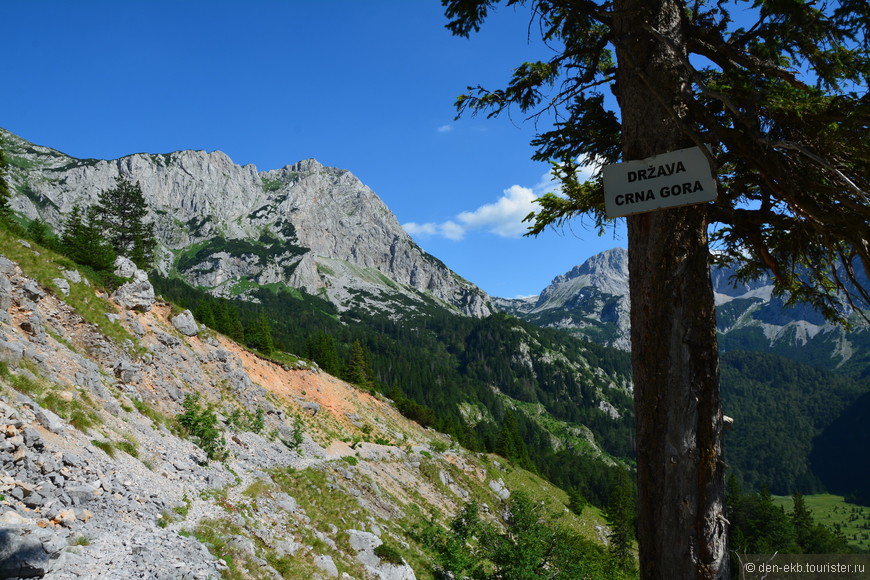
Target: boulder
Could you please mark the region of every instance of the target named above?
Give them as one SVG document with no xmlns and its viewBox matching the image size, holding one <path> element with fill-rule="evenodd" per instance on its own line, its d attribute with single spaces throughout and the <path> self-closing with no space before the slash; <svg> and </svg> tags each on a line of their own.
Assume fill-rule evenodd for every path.
<svg viewBox="0 0 870 580">
<path fill-rule="evenodd" d="M 45 293 L 34 280 L 29 280 L 24 284 L 23 289 L 25 296 L 29 299 L 34 301 L 34 302 L 38 301 L 45 296 Z"/>
<path fill-rule="evenodd" d="M 190 310 L 185 310 L 185 311 L 171 319 L 171 322 L 177 330 L 186 336 L 195 336 L 198 332 L 198 326 Z"/>
<path fill-rule="evenodd" d="M 40 533 L 31 533 L 31 530 L 23 526 L 12 526 L 0 529 L 0 578 L 21 578 L 42 577 L 49 571 L 49 567 L 52 557 L 56 557 L 56 553 L 49 553 L 40 538 Z"/>
<path fill-rule="evenodd" d="M 68 281 L 64 278 L 53 278 L 52 281 L 61 293 L 67 297 L 70 293 L 70 286 Z"/>
<path fill-rule="evenodd" d="M 42 408 L 34 403 L 32 406 L 35 417 L 38 423 L 51 432 L 57 434 L 63 434 L 66 429 L 66 423 L 55 413 L 47 409 Z"/>
<path fill-rule="evenodd" d="M 81 283 L 82 279 L 81 275 L 77 270 L 73 270 L 61 269 L 61 274 L 70 282 L 77 283 Z"/>
<path fill-rule="evenodd" d="M 317 568 L 321 570 L 327 577 L 334 578 L 339 576 L 338 569 L 330 555 L 319 555 L 315 557 L 314 562 Z"/>
<path fill-rule="evenodd" d="M 24 349 L 20 344 L 6 341 L 0 338 L 0 362 L 3 362 L 11 366 L 17 366 L 23 357 L 24 353 Z"/>
<path fill-rule="evenodd" d="M 153 286 L 147 281 L 142 282 L 130 282 L 123 285 L 118 288 L 113 295 L 113 298 L 124 308 L 128 310 L 136 310 L 144 312 L 150 311 L 155 300 L 155 296 Z"/>
<path fill-rule="evenodd" d="M 140 269 L 129 259 L 119 256 L 115 262 L 115 275 L 125 278 L 131 278 L 131 281 L 124 284 L 115 291 L 112 297 L 125 309 L 147 312 L 151 310 L 155 300 L 154 288 L 148 280 L 147 273 Z"/>
<path fill-rule="evenodd" d="M 114 273 L 116 276 L 133 279 L 137 271 L 140 271 L 133 261 L 123 256 L 118 256 L 114 263 L 115 268 Z"/>
<path fill-rule="evenodd" d="M 506 487 L 502 479 L 496 480 L 490 480 L 488 484 L 491 490 L 503 500 L 509 499 L 510 495 L 510 491 Z"/>
<path fill-rule="evenodd" d="M 140 370 L 138 366 L 122 359 L 117 362 L 113 367 L 114 375 L 120 382 L 129 384 L 130 383 L 138 382 Z"/>
</svg>

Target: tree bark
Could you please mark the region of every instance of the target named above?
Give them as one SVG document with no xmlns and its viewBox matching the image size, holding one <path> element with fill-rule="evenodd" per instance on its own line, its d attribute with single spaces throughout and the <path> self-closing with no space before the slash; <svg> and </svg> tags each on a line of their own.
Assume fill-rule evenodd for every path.
<svg viewBox="0 0 870 580">
<path fill-rule="evenodd" d="M 719 363 L 713 294 L 710 277 L 706 209 L 703 205 L 668 209 L 628 217 L 628 227 L 632 354 L 636 426 L 638 486 L 638 534 L 641 579 L 728 578 L 728 567 L 722 451 L 722 416 L 719 385 Z M 615 43 L 618 61 L 617 92 L 622 115 L 624 159 L 635 160 L 694 145 L 679 126 L 689 76 L 680 63 L 685 61 L 685 41 L 681 31 L 682 11 L 677 0 L 616 0 L 614 10 Z"/>
</svg>

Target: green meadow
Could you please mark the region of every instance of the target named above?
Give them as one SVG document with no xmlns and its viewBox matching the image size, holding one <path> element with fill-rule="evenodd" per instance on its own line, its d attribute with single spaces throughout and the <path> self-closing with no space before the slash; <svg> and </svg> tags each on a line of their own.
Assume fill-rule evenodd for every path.
<svg viewBox="0 0 870 580">
<path fill-rule="evenodd" d="M 841 496 L 829 494 L 804 495 L 807 507 L 811 510 L 816 522 L 841 531 L 847 539 L 848 543 L 864 553 L 870 553 L 870 507 L 849 503 Z M 793 509 L 793 502 L 791 496 L 774 496 L 774 502 L 784 508 L 787 513 L 791 513 Z"/>
</svg>

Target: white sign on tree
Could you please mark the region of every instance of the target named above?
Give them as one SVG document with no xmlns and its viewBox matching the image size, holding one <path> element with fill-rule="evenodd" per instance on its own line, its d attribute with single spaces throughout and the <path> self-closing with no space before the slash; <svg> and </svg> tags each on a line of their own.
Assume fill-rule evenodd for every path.
<svg viewBox="0 0 870 580">
<path fill-rule="evenodd" d="M 712 174 L 708 161 L 701 148 L 694 147 L 670 152 L 645 159 L 603 166 L 606 217 L 612 218 L 672 207 L 708 202 L 716 198 L 716 181 Z"/>
</svg>

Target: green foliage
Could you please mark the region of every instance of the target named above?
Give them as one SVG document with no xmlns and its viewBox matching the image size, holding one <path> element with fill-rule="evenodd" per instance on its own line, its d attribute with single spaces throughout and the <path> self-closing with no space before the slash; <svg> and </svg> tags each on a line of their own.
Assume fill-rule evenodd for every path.
<svg viewBox="0 0 870 580">
<path fill-rule="evenodd" d="M 870 508 L 848 502 L 843 497 L 829 494 L 802 495 L 802 502 L 812 517 L 812 526 L 821 526 L 827 529 L 826 535 L 833 534 L 848 543 L 856 553 L 870 553 Z M 785 508 L 787 512 L 791 509 L 792 519 L 797 511 L 793 496 L 775 496 L 774 501 Z M 821 553 L 838 553 L 839 549 L 826 551 L 815 548 L 810 551 Z M 801 535 L 796 526 L 796 534 Z"/>
<path fill-rule="evenodd" d="M 245 328 L 244 333 L 245 341 L 246 345 L 268 356 L 272 354 L 275 350 L 271 329 L 266 313 L 261 311 L 258 315 L 255 321 Z"/>
<path fill-rule="evenodd" d="M 263 191 L 267 193 L 276 191 L 280 189 L 283 185 L 280 180 L 274 180 L 264 177 L 261 179 L 262 183 Z"/>
<path fill-rule="evenodd" d="M 76 205 L 65 219 L 63 225 L 63 231 L 60 243 L 63 253 L 79 264 L 88 266 L 97 271 L 108 271 L 112 269 L 117 253 L 105 236 L 97 214 L 96 208 L 88 208 L 83 215 L 80 207 Z"/>
<path fill-rule="evenodd" d="M 335 375 L 339 374 L 341 367 L 334 339 L 331 335 L 322 332 L 309 342 L 308 353 L 308 358 L 316 362 L 324 372 Z"/>
<path fill-rule="evenodd" d="M 367 388 L 371 383 L 372 372 L 369 364 L 367 350 L 358 339 L 352 343 L 350 358 L 345 373 L 347 380 L 352 383 L 363 388 Z"/>
<path fill-rule="evenodd" d="M 294 419 L 292 432 L 290 441 L 283 441 L 288 448 L 293 451 L 298 450 L 304 441 L 304 425 L 300 417 L 296 416 Z"/>
<path fill-rule="evenodd" d="M 110 441 L 96 440 L 92 440 L 91 443 L 96 447 L 102 450 L 108 455 L 113 458 L 115 457 L 115 446 Z"/>
<path fill-rule="evenodd" d="M 138 447 L 135 441 L 127 440 L 123 440 L 115 442 L 115 446 L 129 455 L 137 459 L 139 455 L 138 451 Z"/>
<path fill-rule="evenodd" d="M 218 419 L 211 406 L 203 407 L 200 402 L 201 396 L 197 393 L 187 395 L 183 403 L 183 413 L 179 414 L 176 418 L 180 425 L 184 427 L 188 434 L 199 447 L 205 451 L 209 459 L 222 461 L 227 458 L 226 441 L 218 427 Z"/>
<path fill-rule="evenodd" d="M 207 300 L 200 300 L 194 312 L 195 319 L 200 323 L 212 329 L 217 329 L 217 325 L 215 316 L 211 301 Z"/>
<path fill-rule="evenodd" d="M 404 564 L 404 561 L 400 553 L 393 547 L 383 542 L 374 549 L 374 554 L 384 562 L 391 564 L 398 565 Z"/>
<path fill-rule="evenodd" d="M 814 447 L 825 443 L 819 437 L 861 393 L 866 392 L 868 387 L 847 377 L 815 368 L 770 354 L 735 351 L 722 353 L 720 362 L 723 406 L 725 413 L 735 418 L 735 428 L 724 435 L 729 463 L 743 486 L 756 490 L 766 484 L 773 494 L 785 495 L 797 491 L 804 493 L 817 493 L 825 489 L 818 476 L 825 476 L 825 470 L 815 469 L 811 462 Z M 836 445 L 846 444 L 847 438 L 837 441 Z M 826 453 L 834 452 L 829 444 Z"/>
<path fill-rule="evenodd" d="M 117 441 L 105 440 L 91 440 L 91 443 L 102 450 L 108 455 L 114 459 L 116 456 L 116 451 L 119 450 L 124 452 L 133 457 L 138 457 L 138 447 L 134 441 L 126 440 Z"/>
<path fill-rule="evenodd" d="M 394 397 L 397 408 L 402 415 L 409 419 L 418 423 L 423 427 L 429 427 L 435 423 L 435 412 L 430 408 L 403 396 L 399 395 Z"/>
<path fill-rule="evenodd" d="M 776 293 L 792 303 L 806 300 L 830 319 L 843 320 L 842 293 L 870 304 L 869 292 L 856 284 L 856 261 L 870 274 L 870 251 L 865 234 L 870 215 L 866 192 L 870 190 L 870 143 L 866 138 L 866 87 L 870 71 L 870 46 L 865 39 L 870 9 L 864 0 L 823 3 L 800 1 L 758 0 L 748 13 L 739 0 L 694 3 L 689 10 L 681 2 L 668 2 L 658 7 L 660 15 L 679 13 L 680 37 L 663 37 L 666 19 L 621 18 L 620 5 L 606 2 L 563 3 L 540 0 L 525 3 L 505 0 L 505 5 L 525 4 L 534 22 L 530 25 L 553 50 L 549 60 L 521 63 L 503 88 L 471 86 L 455 102 L 459 114 L 485 112 L 490 118 L 515 108 L 537 122 L 550 117 L 554 122 L 534 137 L 532 159 L 553 163 L 562 193 L 542 196 L 539 211 L 529 216 L 532 235 L 577 215 L 591 215 L 601 232 L 605 229 L 601 167 L 622 160 L 623 148 L 657 136 L 622 129 L 620 122 L 643 113 L 632 93 L 642 87 L 678 126 L 686 142 L 707 148 L 718 179 L 718 199 L 706 207 L 708 221 L 720 223 L 710 237 L 718 249 L 715 260 L 736 265 L 739 280 L 751 280 L 766 272 L 774 273 Z M 498 0 L 443 0 L 449 30 L 464 37 L 479 30 Z M 666 46 L 670 54 L 683 54 L 667 63 L 685 86 L 673 86 L 634 60 L 633 46 Z M 603 86 L 615 86 L 616 105 L 604 98 Z M 583 182 L 582 165 L 592 166 L 594 178 Z M 623 43 L 631 35 L 640 44 Z"/>
<path fill-rule="evenodd" d="M 97 203 L 94 207 L 95 223 L 103 228 L 103 233 L 117 253 L 128 257 L 141 268 L 148 268 L 153 260 L 153 254 L 156 244 L 154 224 L 146 221 L 148 209 L 139 183 L 132 183 L 124 177 L 118 177 L 115 187 L 100 192 Z"/>
<path fill-rule="evenodd" d="M 611 530 L 609 536 L 609 551 L 622 570 L 633 571 L 636 567 L 633 552 L 636 524 L 636 491 L 626 473 L 622 472 L 617 484 L 612 492 L 604 513 Z"/>
<path fill-rule="evenodd" d="M 582 516 L 583 511 L 589 504 L 588 500 L 584 497 L 579 489 L 575 488 L 569 488 L 567 491 L 569 502 L 568 507 L 576 516 Z"/>
<path fill-rule="evenodd" d="M 737 480 L 732 476 L 728 483 L 728 516 L 731 523 L 729 530 L 729 540 L 732 551 L 738 553 L 765 554 L 777 552 L 786 553 L 851 553 L 851 548 L 842 534 L 816 522 L 807 507 L 802 494 L 796 493 L 792 496 L 793 510 L 789 515 L 782 506 L 778 506 L 765 487 L 754 493 L 744 494 Z"/>
<path fill-rule="evenodd" d="M 228 425 L 233 428 L 238 430 L 255 432 L 259 434 L 265 426 L 264 413 L 262 408 L 258 407 L 254 413 L 235 409 L 231 412 L 227 420 Z"/>
<path fill-rule="evenodd" d="M 520 579 L 547 578 L 565 580 L 584 578 L 618 579 L 628 577 L 600 547 L 568 531 L 543 515 L 540 504 L 533 502 L 523 492 L 515 492 L 502 516 L 499 528 L 482 520 L 476 502 L 468 503 L 451 522 L 449 532 L 434 525 L 425 525 L 418 529 L 418 537 L 434 552 L 437 572 L 443 576 L 482 579 L 513 578 Z"/>
<path fill-rule="evenodd" d="M 512 411 L 507 411 L 501 424 L 501 428 L 496 441 L 495 452 L 523 468 L 535 472 L 535 468 L 531 461 L 527 447 L 520 433 L 516 416 Z"/>
<path fill-rule="evenodd" d="M 48 224 L 40 218 L 30 221 L 26 228 L 25 232 L 27 237 L 38 244 L 53 249 L 58 249 L 59 245 L 58 241 Z"/>
</svg>

